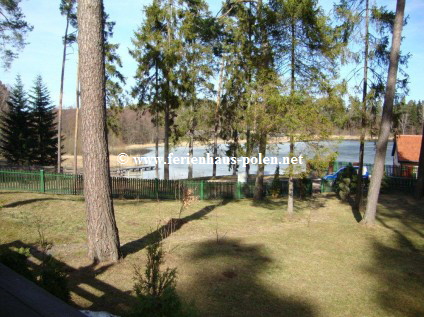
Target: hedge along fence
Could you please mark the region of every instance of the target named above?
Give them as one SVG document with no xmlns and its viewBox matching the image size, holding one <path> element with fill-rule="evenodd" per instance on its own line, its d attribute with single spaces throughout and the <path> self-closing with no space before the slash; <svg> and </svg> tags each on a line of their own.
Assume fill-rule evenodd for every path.
<svg viewBox="0 0 424 317">
<path fill-rule="evenodd" d="M 383 193 L 394 193 L 398 192 L 409 193 L 414 193 L 416 183 L 418 179 L 413 178 L 386 176 L 385 176 L 382 181 L 380 192 Z M 328 181 L 321 179 L 321 192 L 323 193 L 330 192 L 334 192 L 335 190 L 333 181 Z M 368 190 L 368 188 L 365 189 Z"/>
<path fill-rule="evenodd" d="M 197 180 L 172 180 L 144 179 L 117 177 L 111 177 L 112 195 L 115 198 L 140 199 L 180 199 L 185 188 L 190 188 L 193 192 L 200 200 L 211 199 L 236 199 L 249 198 L 253 197 L 255 182 L 251 181 L 246 183 L 232 182 L 221 182 Z M 0 170 L 0 189 L 7 190 L 26 191 L 59 194 L 83 195 L 83 176 L 79 175 L 47 173 L 42 170 L 38 171 L 30 171 Z M 294 193 L 298 198 L 312 195 L 312 180 L 308 179 L 295 179 Z M 286 195 L 288 186 L 287 180 L 279 180 L 279 187 L 280 195 Z M 270 195 L 271 183 L 264 183 L 264 196 Z"/>
<path fill-rule="evenodd" d="M 417 176 L 417 167 L 413 166 L 408 166 L 400 165 L 402 166 L 385 165 L 384 170 L 384 178 L 383 178 L 380 191 L 383 193 L 401 192 L 408 193 L 414 193 Z M 333 192 L 334 190 L 332 181 L 321 180 L 321 192 Z M 333 171 L 335 172 L 341 168 L 350 165 L 354 165 L 350 162 L 337 161 L 333 163 Z M 364 164 L 364 167 L 367 167 L 369 173 L 372 177 L 373 164 Z"/>
<path fill-rule="evenodd" d="M 391 177 L 413 178 L 416 179 L 417 177 L 418 167 L 414 166 L 401 165 L 399 166 L 389 165 L 385 165 L 384 170 L 386 176 Z M 333 172 L 335 172 L 339 169 L 346 166 L 354 164 L 351 162 L 337 161 L 333 163 Z M 364 167 L 367 167 L 369 173 L 372 174 L 373 168 L 373 164 L 364 163 Z"/>
</svg>

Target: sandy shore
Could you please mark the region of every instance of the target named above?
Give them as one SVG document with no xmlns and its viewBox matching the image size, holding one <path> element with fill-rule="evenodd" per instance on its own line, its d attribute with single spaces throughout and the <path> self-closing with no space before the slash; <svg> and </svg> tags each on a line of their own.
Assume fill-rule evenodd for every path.
<svg viewBox="0 0 424 317">
<path fill-rule="evenodd" d="M 115 152 L 119 152 L 119 151 L 123 152 L 131 150 L 135 150 L 147 148 L 151 148 L 155 147 L 155 143 L 146 143 L 144 144 L 134 144 L 123 146 L 111 147 L 111 151 Z M 359 140 L 361 136 L 357 135 L 331 135 L 329 140 L 333 140 L 337 141 L 342 140 Z M 288 137 L 273 137 L 268 140 L 268 144 L 273 144 L 286 143 L 290 142 Z M 200 147 L 205 146 L 205 142 L 194 142 L 194 147 Z M 219 138 L 218 144 L 224 144 L 227 142 Z M 187 142 L 181 142 L 176 146 L 186 145 Z M 246 140 L 240 140 L 239 143 L 241 144 L 245 144 Z M 163 142 L 159 143 L 159 147 L 165 146 Z M 367 141 L 371 140 L 368 136 Z"/>
<path fill-rule="evenodd" d="M 129 166 L 133 165 L 130 160 L 127 164 L 120 164 L 118 160 L 118 153 L 127 153 L 131 156 L 131 152 L 138 151 L 142 152 L 136 155 L 143 155 L 143 149 L 156 147 L 154 143 L 147 143 L 145 144 L 133 144 L 129 145 L 121 146 L 110 147 L 110 152 L 114 153 L 109 156 L 111 168 L 116 168 L 124 166 Z M 67 154 L 62 156 L 64 161 L 63 161 L 62 165 L 65 169 L 72 170 L 74 162 L 74 155 Z M 347 140 L 359 140 L 361 136 L 355 135 L 331 135 L 330 140 L 340 141 Z M 278 144 L 285 143 L 289 142 L 289 138 L 285 137 L 275 137 L 269 139 L 268 144 Z M 79 170 L 83 168 L 82 161 L 82 156 L 78 155 L 77 161 Z M 204 147 L 206 143 L 199 142 L 195 142 L 193 147 Z M 224 144 L 226 143 L 223 139 L 218 140 L 218 144 Z M 176 146 L 182 146 L 187 145 L 183 142 L 182 142 Z M 240 140 L 240 144 L 245 144 L 246 140 Z M 165 145 L 161 142 L 159 145 L 161 147 Z M 368 137 L 367 140 L 371 140 Z"/>
</svg>

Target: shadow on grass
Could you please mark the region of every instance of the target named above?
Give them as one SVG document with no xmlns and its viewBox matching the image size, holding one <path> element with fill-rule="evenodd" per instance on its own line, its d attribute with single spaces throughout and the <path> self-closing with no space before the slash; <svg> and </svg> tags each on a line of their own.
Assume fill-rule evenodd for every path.
<svg viewBox="0 0 424 317">
<path fill-rule="evenodd" d="M 407 195 L 382 194 L 380 197 L 376 220 L 380 224 L 393 232 L 393 240 L 389 243 L 377 241 L 373 241 L 374 262 L 366 269 L 377 279 L 379 287 L 375 290 L 376 300 L 382 309 L 386 311 L 387 315 L 412 317 L 419 316 L 424 316 L 424 265 L 424 214 L 421 201 Z"/>
<path fill-rule="evenodd" d="M 255 200 L 252 199 L 252 201 L 251 205 L 255 207 L 259 207 L 271 210 L 279 210 L 286 209 L 287 205 L 287 199 L 271 199 L 266 197 L 259 201 Z"/>
<path fill-rule="evenodd" d="M 183 218 L 173 218 L 168 221 L 165 225 L 163 225 L 154 231 L 144 236 L 139 239 L 129 242 L 121 246 L 121 251 L 123 256 L 126 257 L 126 256 L 137 252 L 143 249 L 149 245 L 162 241 L 173 233 L 177 231 L 185 224 L 192 221 L 201 219 L 218 207 L 225 205 L 231 201 L 229 200 L 223 200 L 222 202 L 207 206 L 194 213 Z"/>
<path fill-rule="evenodd" d="M 60 200 L 60 199 L 53 198 L 49 198 L 45 197 L 47 198 L 38 198 L 23 200 L 21 200 L 7 204 L 2 206 L 4 208 L 10 208 L 17 207 L 33 203 L 43 201 Z"/>
<path fill-rule="evenodd" d="M 329 192 L 331 193 L 325 193 L 325 198 L 337 199 L 338 200 L 342 203 L 348 205 L 351 209 L 352 214 L 356 222 L 359 223 L 362 221 L 363 217 L 361 211 L 357 208 L 355 208 L 355 205 L 354 196 L 347 196 L 349 197 L 345 200 L 342 200 L 339 195 L 333 192 Z M 365 199 L 365 198 L 366 197 L 362 198 Z"/>
<path fill-rule="evenodd" d="M 389 246 L 377 241 L 373 241 L 374 262 L 366 269 L 377 281 L 377 286 L 374 291 L 375 300 L 383 310 L 387 312 L 387 316 L 402 316 L 413 317 L 424 316 L 424 259 L 423 250 L 419 251 L 410 240 L 401 234 L 397 234 L 396 238 L 397 242 L 395 246 Z"/>
<path fill-rule="evenodd" d="M 362 221 L 363 217 L 361 213 L 361 209 L 355 206 L 355 201 L 354 197 L 350 196 L 349 196 L 347 201 L 345 202 L 349 204 L 351 208 L 352 214 L 357 223 L 359 223 Z M 365 199 L 364 197 L 363 199 Z"/>
<path fill-rule="evenodd" d="M 379 208 L 377 214 L 376 218 L 379 223 L 385 227 L 391 230 L 400 236 L 407 232 L 407 233 L 415 235 L 419 238 L 424 238 L 424 214 L 422 201 L 416 199 L 410 196 L 404 195 L 381 195 L 379 201 L 379 205 L 383 206 L 383 208 Z M 401 223 L 401 226 L 397 225 Z"/>
<path fill-rule="evenodd" d="M 302 316 L 306 317 L 318 315 L 317 308 L 305 299 L 283 293 L 284 285 L 279 285 L 274 281 L 263 282 L 268 270 L 273 269 L 273 260 L 266 253 L 262 245 L 243 244 L 239 239 L 223 239 L 218 243 L 214 240 L 205 241 L 194 245 L 194 250 L 189 256 L 189 260 L 196 268 L 196 272 L 186 287 L 187 291 L 197 294 L 197 298 L 202 300 L 199 306 L 202 316 L 229 316 L 233 317 L 260 316 Z M 278 293 L 273 290 L 278 288 Z"/>
<path fill-rule="evenodd" d="M 67 280 L 70 291 L 80 297 L 89 304 L 83 309 L 94 310 L 106 310 L 112 313 L 119 314 L 124 310 L 128 310 L 135 302 L 135 297 L 131 295 L 131 292 L 124 292 L 109 284 L 95 277 L 108 270 L 114 264 L 98 265 L 94 263 L 86 266 L 82 266 L 78 268 L 74 268 L 55 258 L 53 260 L 68 276 Z M 29 248 L 31 254 L 36 260 L 41 261 L 43 257 L 43 253 L 39 251 L 37 246 L 26 244 L 18 240 L 7 244 L 1 245 L 2 248 Z M 40 264 L 30 261 L 29 263 L 33 270 Z"/>
<path fill-rule="evenodd" d="M 252 200 L 251 205 L 255 207 L 265 208 L 272 211 L 276 211 L 280 210 L 285 212 L 287 209 L 287 197 L 273 199 L 265 197 L 265 198 L 259 201 Z M 310 208 L 316 209 L 325 207 L 325 201 L 316 197 L 312 196 L 313 197 L 295 198 L 294 201 L 294 212 L 300 212 L 305 209 Z"/>
</svg>

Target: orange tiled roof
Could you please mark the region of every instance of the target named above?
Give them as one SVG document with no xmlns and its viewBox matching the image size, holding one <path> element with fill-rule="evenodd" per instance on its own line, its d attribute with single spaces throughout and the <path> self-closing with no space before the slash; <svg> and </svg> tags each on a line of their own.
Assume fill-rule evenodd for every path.
<svg viewBox="0 0 424 317">
<path fill-rule="evenodd" d="M 403 162 L 407 161 L 412 162 L 418 162 L 420 153 L 422 139 L 422 135 L 398 135 L 395 140 L 396 144 L 396 147 L 398 155 L 398 161 Z"/>
</svg>

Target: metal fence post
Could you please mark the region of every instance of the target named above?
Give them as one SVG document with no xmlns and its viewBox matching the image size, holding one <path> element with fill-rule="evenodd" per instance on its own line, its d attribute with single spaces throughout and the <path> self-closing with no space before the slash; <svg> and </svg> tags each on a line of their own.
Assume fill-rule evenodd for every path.
<svg viewBox="0 0 424 317">
<path fill-rule="evenodd" d="M 155 178 L 155 190 L 156 198 L 158 198 L 159 190 L 159 179 L 157 178 Z"/>
<path fill-rule="evenodd" d="M 200 195 L 200 200 L 204 200 L 204 181 L 202 181 L 204 180 L 200 181 L 200 193 L 199 197 Z"/>
<path fill-rule="evenodd" d="M 43 192 L 44 194 L 45 190 L 45 179 L 44 170 L 40 170 L 40 192 Z"/>
<path fill-rule="evenodd" d="M 236 184 L 236 197 L 237 199 L 241 199 L 242 198 L 241 195 L 241 184 L 242 183 L 238 182 Z"/>
</svg>

